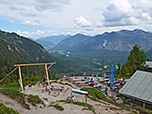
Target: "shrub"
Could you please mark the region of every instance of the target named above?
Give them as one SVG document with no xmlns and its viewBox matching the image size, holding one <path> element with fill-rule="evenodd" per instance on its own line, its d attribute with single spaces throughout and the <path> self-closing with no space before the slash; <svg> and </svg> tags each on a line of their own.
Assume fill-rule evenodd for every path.
<svg viewBox="0 0 152 114">
<path fill-rule="evenodd" d="M 44 104 L 44 102 L 36 95 L 37 96 L 31 95 L 29 95 L 27 99 L 28 102 L 30 103 L 34 106 L 36 106 L 36 104 Z"/>
<path fill-rule="evenodd" d="M 0 114 L 20 114 L 18 112 L 11 108 L 6 107 L 6 106 L 1 103 L 0 104 Z"/>
<path fill-rule="evenodd" d="M 64 110 L 64 108 L 58 104 L 52 104 L 47 107 L 52 107 L 50 106 L 54 107 L 59 110 L 62 111 Z"/>
</svg>

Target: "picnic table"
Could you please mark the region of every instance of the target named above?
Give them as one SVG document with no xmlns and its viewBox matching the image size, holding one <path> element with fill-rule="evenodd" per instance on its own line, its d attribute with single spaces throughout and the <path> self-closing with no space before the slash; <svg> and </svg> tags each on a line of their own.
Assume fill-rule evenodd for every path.
<svg viewBox="0 0 152 114">
<path fill-rule="evenodd" d="M 111 87 L 112 91 L 116 91 L 117 87 Z"/>
<path fill-rule="evenodd" d="M 59 85 L 51 85 L 50 89 L 54 91 L 61 91 L 65 88 L 63 86 Z"/>
<path fill-rule="evenodd" d="M 103 83 L 109 86 L 110 86 L 111 82 L 107 81 L 109 82 L 105 82 Z"/>
<path fill-rule="evenodd" d="M 110 81 L 109 80 L 108 78 L 106 78 L 102 80 L 106 81 Z"/>
<path fill-rule="evenodd" d="M 76 84 L 74 83 L 77 83 L 77 81 L 81 81 L 83 79 L 74 79 L 73 78 L 72 83 Z"/>
</svg>

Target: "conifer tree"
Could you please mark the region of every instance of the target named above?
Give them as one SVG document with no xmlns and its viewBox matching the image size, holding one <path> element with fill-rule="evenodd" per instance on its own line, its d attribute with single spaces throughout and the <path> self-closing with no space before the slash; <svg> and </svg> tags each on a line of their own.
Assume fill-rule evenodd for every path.
<svg viewBox="0 0 152 114">
<path fill-rule="evenodd" d="M 144 68 L 144 63 L 146 62 L 147 58 L 147 57 L 146 53 L 142 50 L 140 50 L 140 49 L 136 44 L 131 51 L 129 56 L 128 57 L 127 62 L 127 66 L 130 73 L 132 73 L 136 71 L 137 70 L 143 70 Z"/>
</svg>

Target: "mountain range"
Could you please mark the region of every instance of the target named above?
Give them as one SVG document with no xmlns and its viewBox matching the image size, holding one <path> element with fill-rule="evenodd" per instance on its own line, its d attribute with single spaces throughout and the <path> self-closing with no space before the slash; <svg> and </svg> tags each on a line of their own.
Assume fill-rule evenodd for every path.
<svg viewBox="0 0 152 114">
<path fill-rule="evenodd" d="M 61 59 L 67 59 L 64 57 L 68 55 L 67 61 L 70 59 L 68 58 L 73 58 L 73 60 L 71 61 L 80 60 L 80 63 L 84 62 L 89 64 L 89 66 L 96 66 L 96 68 L 97 68 L 101 67 L 103 50 L 103 41 L 107 39 L 107 43 L 104 49 L 104 57 L 105 65 L 118 64 L 119 62 L 121 63 L 125 63 L 129 54 L 129 53 L 134 45 L 137 45 L 146 52 L 149 51 L 148 56 L 149 59 L 152 58 L 151 53 L 149 50 L 152 49 L 152 33 L 143 31 L 144 30 L 137 29 L 133 30 L 123 30 L 115 32 L 106 32 L 102 34 L 90 37 L 82 34 L 77 34 L 73 36 L 71 36 L 61 41 L 55 46 L 53 48 L 49 49 L 49 52 L 53 55 L 60 58 Z"/>
<path fill-rule="evenodd" d="M 129 52 L 135 44 L 136 44 L 148 54 L 148 58 L 152 60 L 152 33 L 143 31 L 144 30 L 137 29 L 133 30 L 123 30 L 115 32 L 106 32 L 100 35 L 92 36 L 88 36 L 81 34 L 77 34 L 73 36 L 62 36 L 61 40 L 59 37 L 55 36 L 54 40 L 52 40 L 53 36 L 50 38 L 47 37 L 48 41 L 46 40 L 42 40 L 46 38 L 41 38 L 36 41 L 43 41 L 43 45 L 50 45 L 53 41 L 56 42 L 56 43 L 53 48 L 48 49 L 50 53 L 49 55 L 48 51 L 40 44 L 36 43 L 36 42 L 29 39 L 21 36 L 15 33 L 10 33 L 2 31 L 0 31 L 0 39 L 1 43 L 0 48 L 2 50 L 0 56 L 1 59 L 0 62 L 9 60 L 9 61 L 5 63 L 10 63 L 14 64 L 19 63 L 43 62 L 54 62 L 54 60 L 57 64 L 52 68 L 57 72 L 69 72 L 89 70 L 100 71 L 99 69 L 101 68 L 102 64 L 101 65 L 103 57 L 102 59 L 103 40 L 107 39 L 107 43 L 104 50 L 104 56 L 105 66 L 109 66 L 112 64 L 125 63 L 126 60 L 129 54 Z"/>
<path fill-rule="evenodd" d="M 47 49 L 49 49 L 53 47 L 58 44 L 58 43 L 66 38 L 70 37 L 70 35 L 58 35 L 56 36 L 41 37 L 41 38 L 35 40 L 35 42 L 36 42 L 40 44 Z"/>
<path fill-rule="evenodd" d="M 86 36 L 82 34 L 76 34 L 76 35 L 69 37 L 59 42 L 53 49 L 54 50 L 69 50 L 69 51 L 74 48 L 78 46 L 80 45 L 78 44 L 82 44 L 80 43 L 87 41 L 90 37 L 91 36 Z"/>
<path fill-rule="evenodd" d="M 143 31 L 144 30 L 136 29 L 134 30 L 123 30 L 115 32 L 109 32 L 111 33 L 106 32 L 100 35 L 92 36 L 94 37 L 87 36 L 80 34 L 75 35 L 70 37 L 63 40 L 53 48 L 50 50 L 65 50 L 77 52 L 79 51 L 83 51 L 87 52 L 91 50 L 93 51 L 97 50 L 101 50 L 103 46 L 103 40 L 107 40 L 107 44 L 105 48 L 107 50 L 125 51 L 130 51 L 134 45 L 138 45 L 139 47 L 145 51 L 147 51 L 151 49 L 152 47 L 152 33 Z"/>
</svg>

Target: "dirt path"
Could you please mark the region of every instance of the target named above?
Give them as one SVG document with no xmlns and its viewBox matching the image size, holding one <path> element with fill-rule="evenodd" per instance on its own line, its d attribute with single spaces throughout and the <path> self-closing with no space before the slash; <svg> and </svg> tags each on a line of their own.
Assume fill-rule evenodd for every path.
<svg viewBox="0 0 152 114">
<path fill-rule="evenodd" d="M 56 109 L 53 107 L 46 107 L 51 104 L 49 103 L 55 102 L 58 100 L 65 100 L 68 95 L 70 95 L 72 89 L 73 88 L 67 85 L 62 85 L 57 83 L 53 83 L 52 85 L 57 86 L 63 86 L 64 88 L 62 92 L 56 97 L 47 94 L 49 92 L 44 90 L 46 89 L 41 86 L 36 85 L 30 88 L 29 87 L 25 87 L 25 89 L 24 93 L 28 95 L 30 94 L 34 95 L 38 95 L 44 102 L 47 106 L 44 108 L 37 107 L 31 106 L 30 105 L 31 109 L 32 110 L 28 110 L 24 108 L 18 103 L 14 100 L 4 95 L 0 94 L 0 102 L 4 103 L 7 107 L 11 107 L 16 110 L 21 114 L 57 114 L 93 114 L 93 112 L 88 110 L 81 110 L 85 107 L 75 105 L 73 104 L 69 104 L 61 102 L 58 104 L 64 107 L 64 110 L 62 111 L 60 111 Z M 91 98 L 87 98 L 87 102 L 93 106 L 97 114 L 125 114 L 132 113 L 129 111 L 123 110 L 119 110 L 118 111 L 119 107 L 117 107 L 112 104 L 102 101 L 103 102 L 99 102 L 89 99 Z M 74 93 L 72 94 L 76 97 L 76 101 L 85 102 L 85 98 L 83 95 L 79 95 L 79 94 Z M 66 81 L 61 83 L 68 83 L 74 87 L 74 88 L 79 89 L 80 89 L 79 87 Z"/>
</svg>

